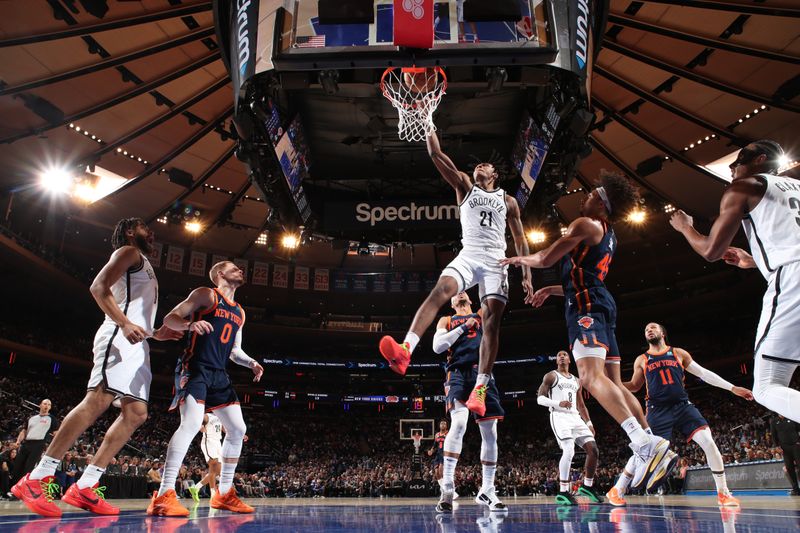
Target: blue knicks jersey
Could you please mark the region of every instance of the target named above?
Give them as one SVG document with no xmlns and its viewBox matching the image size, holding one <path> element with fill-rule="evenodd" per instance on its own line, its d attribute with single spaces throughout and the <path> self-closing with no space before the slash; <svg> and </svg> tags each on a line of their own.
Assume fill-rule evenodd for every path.
<svg viewBox="0 0 800 533">
<path fill-rule="evenodd" d="M 463 325 L 471 318 L 475 318 L 479 323 L 474 327 L 459 337 L 449 350 L 447 361 L 447 369 L 458 367 L 470 366 L 478 363 L 479 357 L 479 350 L 482 334 L 482 324 L 480 316 L 476 313 L 472 313 L 467 315 L 454 315 L 450 318 L 447 329 L 450 331 Z"/>
<path fill-rule="evenodd" d="M 205 320 L 213 326 L 213 332 L 203 335 L 191 333 L 188 340 L 188 344 L 181 359 L 181 365 L 184 370 L 197 365 L 224 370 L 231 353 L 234 340 L 245 319 L 244 312 L 240 304 L 227 300 L 217 289 L 213 289 L 215 304 L 209 309 L 196 311 L 191 317 L 191 321 Z"/>
<path fill-rule="evenodd" d="M 435 437 L 435 443 L 436 453 L 438 457 L 443 457 L 444 448 L 444 443 L 448 432 L 438 432 Z"/>
<path fill-rule="evenodd" d="M 646 353 L 645 373 L 647 390 L 646 401 L 655 404 L 668 404 L 689 400 L 684 384 L 685 373 L 682 364 L 674 353 L 672 347 L 668 347 L 664 353 L 656 354 Z"/>
<path fill-rule="evenodd" d="M 605 287 L 604 280 L 608 272 L 617 244 L 617 239 L 613 230 L 606 222 L 601 221 L 604 232 L 603 238 L 597 245 L 591 246 L 584 244 L 580 244 L 561 259 L 561 282 L 567 302 L 567 313 L 582 315 L 590 313 L 594 310 L 614 311 L 617 307 L 612 297 Z"/>
</svg>

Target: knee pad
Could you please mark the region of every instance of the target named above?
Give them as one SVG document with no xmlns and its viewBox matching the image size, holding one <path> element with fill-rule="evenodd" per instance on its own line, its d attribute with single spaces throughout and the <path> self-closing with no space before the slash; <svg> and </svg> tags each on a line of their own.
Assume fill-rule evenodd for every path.
<svg viewBox="0 0 800 533">
<path fill-rule="evenodd" d="M 481 461 L 496 462 L 498 454 L 497 437 L 497 420 L 478 422 L 482 440 L 481 451 Z"/>
<path fill-rule="evenodd" d="M 451 425 L 445 440 L 444 447 L 445 451 L 452 453 L 460 454 L 462 447 L 462 443 L 463 437 L 466 431 L 467 425 L 469 418 L 469 411 L 464 404 L 457 402 L 450 412 L 451 420 Z"/>
</svg>

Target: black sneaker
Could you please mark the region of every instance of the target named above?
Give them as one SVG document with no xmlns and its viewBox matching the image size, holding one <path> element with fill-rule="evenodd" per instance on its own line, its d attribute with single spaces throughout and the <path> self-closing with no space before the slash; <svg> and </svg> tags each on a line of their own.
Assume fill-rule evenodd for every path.
<svg viewBox="0 0 800 533">
<path fill-rule="evenodd" d="M 589 487 L 585 485 L 581 485 L 577 492 L 580 495 L 584 496 L 589 499 L 591 503 L 601 504 L 605 502 L 604 496 L 598 493 L 593 487 Z"/>
<path fill-rule="evenodd" d="M 793 496 L 800 496 L 800 488 L 793 488 L 790 494 Z"/>
<path fill-rule="evenodd" d="M 437 504 L 436 509 L 437 513 L 452 513 L 453 509 L 453 504 L 445 501 L 439 501 Z"/>
<path fill-rule="evenodd" d="M 556 503 L 560 505 L 577 505 L 578 503 L 573 496 L 573 495 L 568 492 L 559 492 L 555 498 Z"/>
</svg>

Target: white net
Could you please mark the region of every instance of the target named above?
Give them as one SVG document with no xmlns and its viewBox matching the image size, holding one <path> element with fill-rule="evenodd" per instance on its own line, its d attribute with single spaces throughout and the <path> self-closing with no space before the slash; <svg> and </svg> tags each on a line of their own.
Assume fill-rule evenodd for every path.
<svg viewBox="0 0 800 533">
<path fill-rule="evenodd" d="M 433 119 L 433 115 L 439 104 L 447 86 L 447 80 L 443 70 L 439 67 L 425 69 L 421 68 L 400 68 L 392 67 L 385 71 L 381 80 L 381 91 L 399 113 L 398 133 L 400 139 L 411 142 L 424 140 L 436 130 Z"/>
</svg>

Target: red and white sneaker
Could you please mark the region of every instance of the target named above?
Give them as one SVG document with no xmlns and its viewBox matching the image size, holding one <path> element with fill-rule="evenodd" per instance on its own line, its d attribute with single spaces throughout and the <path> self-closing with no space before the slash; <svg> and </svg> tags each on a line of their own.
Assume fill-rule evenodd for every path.
<svg viewBox="0 0 800 533">
<path fill-rule="evenodd" d="M 486 406 L 485 402 L 487 390 L 487 385 L 479 385 L 473 389 L 466 403 L 466 407 L 472 412 L 481 417 L 485 416 L 486 410 Z"/>
<path fill-rule="evenodd" d="M 390 369 L 401 375 L 405 375 L 408 366 L 410 362 L 411 355 L 408 343 L 399 344 L 389 336 L 385 336 L 380 340 L 379 347 L 380 351 L 383 357 L 388 361 Z"/>
<path fill-rule="evenodd" d="M 54 481 L 54 476 L 48 476 L 39 480 L 33 480 L 29 479 L 30 474 L 25 474 L 11 489 L 12 494 L 21 501 L 33 512 L 42 516 L 49 517 L 59 517 L 63 514 L 61 510 L 54 502 L 54 497 L 60 493 L 60 485 Z"/>
<path fill-rule="evenodd" d="M 99 515 L 118 515 L 120 511 L 118 508 L 108 503 L 105 499 L 104 493 L 106 486 L 100 487 L 98 482 L 92 487 L 80 489 L 76 483 L 69 487 L 62 499 L 63 502 Z"/>
<path fill-rule="evenodd" d="M 718 505 L 726 507 L 739 507 L 740 503 L 738 499 L 733 496 L 730 492 L 718 492 Z"/>
</svg>

